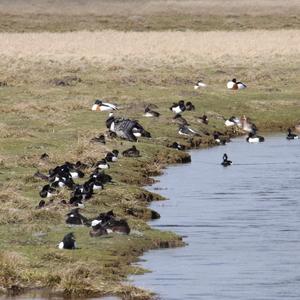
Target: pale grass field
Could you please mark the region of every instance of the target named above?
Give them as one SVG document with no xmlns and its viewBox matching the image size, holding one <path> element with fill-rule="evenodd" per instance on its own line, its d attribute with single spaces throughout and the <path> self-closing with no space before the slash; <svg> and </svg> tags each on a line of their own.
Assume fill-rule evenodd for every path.
<svg viewBox="0 0 300 300">
<path fill-rule="evenodd" d="M 10 64 L 14 61 L 19 64 L 24 61 L 41 63 L 46 62 L 57 62 L 75 64 L 83 61 L 108 66 L 120 66 L 129 65 L 139 67 L 153 67 L 166 65 L 173 66 L 194 66 L 213 63 L 219 63 L 234 66 L 251 64 L 258 65 L 270 62 L 295 64 L 299 62 L 300 56 L 300 30 L 285 30 L 271 31 L 257 30 L 259 31 L 235 32 L 168 32 L 150 32 L 146 33 L 109 31 L 97 32 L 49 33 L 0 33 L 0 50 L 1 64 Z"/>
<path fill-rule="evenodd" d="M 80 0 L 30 0 L 26 1 L 22 0 L 0 0 L 0 12 L 4 14 L 36 14 L 45 13 L 50 14 L 79 15 L 88 14 L 101 16 L 108 15 L 148 15 L 164 13 L 179 13 L 196 15 L 207 14 L 221 15 L 228 14 L 268 15 L 279 14 L 287 14 L 297 15 L 300 11 L 300 4 L 298 0 L 204 0 L 152 0 L 148 1 L 144 0 L 117 1 L 105 0 L 88 0 L 84 1 Z"/>
</svg>

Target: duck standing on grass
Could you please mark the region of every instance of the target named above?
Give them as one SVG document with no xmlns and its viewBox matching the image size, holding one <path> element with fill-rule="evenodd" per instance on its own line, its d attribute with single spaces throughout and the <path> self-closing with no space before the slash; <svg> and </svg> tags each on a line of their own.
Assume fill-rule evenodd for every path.
<svg viewBox="0 0 300 300">
<path fill-rule="evenodd" d="M 201 88 L 205 88 L 207 85 L 201 80 L 199 80 L 195 83 L 194 88 L 195 90 Z"/>
<path fill-rule="evenodd" d="M 167 146 L 167 147 L 183 151 L 186 149 L 185 145 L 179 144 L 181 143 L 174 142 L 173 143 Z"/>
<path fill-rule="evenodd" d="M 44 186 L 43 186 L 42 190 L 39 192 L 41 193 L 39 193 L 42 198 L 46 198 L 47 196 L 47 198 L 57 195 L 57 193 L 56 189 L 52 187 L 48 184 Z"/>
<path fill-rule="evenodd" d="M 113 114 L 111 113 L 110 112 L 109 117 L 106 121 L 106 126 L 109 130 L 109 131 L 114 133 L 120 138 L 128 140 L 134 142 L 136 142 L 138 137 L 142 137 L 151 138 L 151 134 L 143 128 L 144 127 L 137 122 L 139 121 L 117 117 L 119 118 L 115 118 Z"/>
<path fill-rule="evenodd" d="M 134 144 L 132 147 L 122 152 L 122 155 L 125 157 L 140 157 L 140 152 L 136 147 Z"/>
<path fill-rule="evenodd" d="M 104 102 L 101 100 L 97 99 L 93 105 L 92 107 L 92 111 L 103 111 L 116 110 L 118 109 L 116 105 Z"/>
<path fill-rule="evenodd" d="M 208 125 L 208 119 L 207 115 L 204 114 L 202 117 L 198 117 L 197 120 L 199 123 L 203 124 Z"/>
<path fill-rule="evenodd" d="M 58 248 L 60 249 L 64 249 L 73 250 L 77 248 L 76 246 L 76 242 L 74 234 L 72 232 L 67 234 L 66 234 L 63 239 L 62 242 L 59 243 Z"/>
<path fill-rule="evenodd" d="M 103 159 L 97 162 L 95 162 L 97 163 L 93 166 L 100 169 L 109 169 L 110 167 L 111 166 L 107 163 L 106 159 Z"/>
<path fill-rule="evenodd" d="M 189 111 L 194 111 L 195 110 L 195 106 L 191 103 L 193 102 L 191 102 L 190 101 L 186 103 L 186 110 Z"/>
<path fill-rule="evenodd" d="M 173 123 L 177 123 L 179 125 L 189 125 L 186 119 L 181 116 L 183 115 L 179 114 L 177 114 L 173 117 L 172 121 Z"/>
<path fill-rule="evenodd" d="M 97 137 L 95 137 L 90 140 L 90 142 L 95 143 L 99 143 L 106 144 L 105 136 L 102 134 L 101 134 Z"/>
<path fill-rule="evenodd" d="M 189 127 L 185 125 L 184 126 L 180 126 L 179 129 L 178 134 L 186 136 L 190 136 L 199 135 L 196 131 Z"/>
<path fill-rule="evenodd" d="M 88 219 L 79 213 L 79 208 L 74 208 L 76 209 L 72 209 L 66 216 L 67 216 L 66 223 L 70 225 L 88 225 Z"/>
<path fill-rule="evenodd" d="M 185 111 L 186 109 L 186 107 L 183 100 L 181 100 L 177 103 L 173 103 L 173 104 L 170 108 L 170 110 L 176 114 L 179 114 Z"/>
<path fill-rule="evenodd" d="M 297 135 L 293 133 L 292 132 L 290 128 L 288 128 L 288 133 L 286 138 L 289 140 L 298 139 L 299 138 L 298 135 Z"/>
<path fill-rule="evenodd" d="M 200 136 L 200 134 L 196 132 L 196 131 L 189 127 L 185 125 L 181 126 L 179 128 L 178 134 L 186 136 Z"/>
<path fill-rule="evenodd" d="M 161 114 L 157 112 L 150 109 L 148 105 L 145 109 L 144 114 L 145 117 L 159 117 L 160 115 Z"/>
<path fill-rule="evenodd" d="M 102 224 L 101 220 L 93 220 L 91 224 L 92 229 L 91 229 L 89 233 L 91 237 L 98 237 L 103 235 L 107 235 L 108 233 L 107 229 L 102 226 Z"/>
<path fill-rule="evenodd" d="M 237 82 L 236 78 L 232 79 L 232 80 L 227 82 L 227 89 L 234 90 L 238 90 L 247 88 L 247 87 L 244 83 L 240 82 Z"/>
<path fill-rule="evenodd" d="M 226 127 L 236 126 L 240 127 L 242 126 L 241 121 L 240 119 L 234 116 L 230 117 L 229 119 L 225 119 L 225 122 L 224 123 Z"/>
<path fill-rule="evenodd" d="M 232 161 L 228 160 L 228 157 L 226 153 L 224 153 L 223 158 L 223 162 L 220 164 L 223 165 L 225 167 L 230 166 L 232 163 Z"/>
<path fill-rule="evenodd" d="M 105 160 L 109 162 L 115 162 L 119 159 L 118 158 L 119 151 L 115 149 L 111 152 L 108 152 L 106 155 Z"/>
</svg>

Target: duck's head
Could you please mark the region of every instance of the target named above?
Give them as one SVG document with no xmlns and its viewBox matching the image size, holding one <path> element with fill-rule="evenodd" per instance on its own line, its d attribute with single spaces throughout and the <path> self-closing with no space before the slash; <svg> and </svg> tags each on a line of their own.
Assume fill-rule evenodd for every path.
<svg viewBox="0 0 300 300">
<path fill-rule="evenodd" d="M 111 152 L 116 156 L 118 156 L 119 152 L 119 151 L 115 149 Z"/>
<path fill-rule="evenodd" d="M 233 77 L 232 82 L 236 83 L 236 78 L 234 78 Z"/>
<path fill-rule="evenodd" d="M 184 105 L 184 100 L 181 100 L 177 103 L 180 105 Z"/>
<path fill-rule="evenodd" d="M 102 101 L 98 99 L 96 99 L 95 102 L 95 104 L 100 105 L 102 105 Z"/>
<path fill-rule="evenodd" d="M 69 232 L 71 233 L 66 234 L 63 240 L 64 241 L 75 241 L 75 237 L 73 232 Z"/>
</svg>

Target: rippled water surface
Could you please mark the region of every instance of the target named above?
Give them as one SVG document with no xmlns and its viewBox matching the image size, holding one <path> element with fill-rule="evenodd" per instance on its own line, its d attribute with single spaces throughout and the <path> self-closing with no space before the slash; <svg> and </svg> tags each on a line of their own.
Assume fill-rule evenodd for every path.
<svg viewBox="0 0 300 300">
<path fill-rule="evenodd" d="M 222 300 L 226 299 L 253 300 L 300 299 L 300 141 L 287 141 L 284 135 L 274 135 L 266 138 L 266 142 L 259 144 L 247 144 L 244 138 L 237 138 L 227 145 L 206 150 L 192 151 L 192 164 L 171 167 L 159 178 L 160 182 L 149 188 L 171 199 L 166 201 L 153 203 L 152 207 L 161 214 L 162 218 L 150 224 L 164 230 L 172 230 L 186 237 L 187 247 L 172 249 L 150 251 L 142 257 L 145 261 L 141 265 L 154 272 L 132 277 L 134 284 L 150 289 L 166 300 L 189 299 Z M 225 151 L 233 162 L 232 166 L 225 168 L 220 165 L 222 156 Z"/>
</svg>

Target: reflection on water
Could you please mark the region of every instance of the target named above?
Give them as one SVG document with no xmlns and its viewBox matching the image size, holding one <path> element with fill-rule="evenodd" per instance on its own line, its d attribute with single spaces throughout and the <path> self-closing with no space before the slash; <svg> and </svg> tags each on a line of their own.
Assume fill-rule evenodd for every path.
<svg viewBox="0 0 300 300">
<path fill-rule="evenodd" d="M 152 226 L 165 230 L 171 230 L 188 237 L 184 240 L 190 245 L 182 248 L 157 250 L 146 253 L 142 258 L 146 260 L 141 265 L 154 272 L 139 276 L 133 276 L 134 284 L 156 291 L 163 300 L 179 299 L 232 300 L 277 300 L 300 299 L 300 145 L 300 141 L 287 141 L 284 135 L 268 136 L 265 143 L 257 144 L 247 144 L 244 138 L 238 138 L 226 146 L 221 146 L 211 149 L 192 152 L 192 164 L 170 167 L 151 190 L 159 189 L 159 193 L 171 199 L 164 202 L 153 203 L 151 207 L 159 212 L 162 218 L 151 223 Z M 220 165 L 224 151 L 233 162 L 232 166 L 225 168 Z"/>
</svg>

